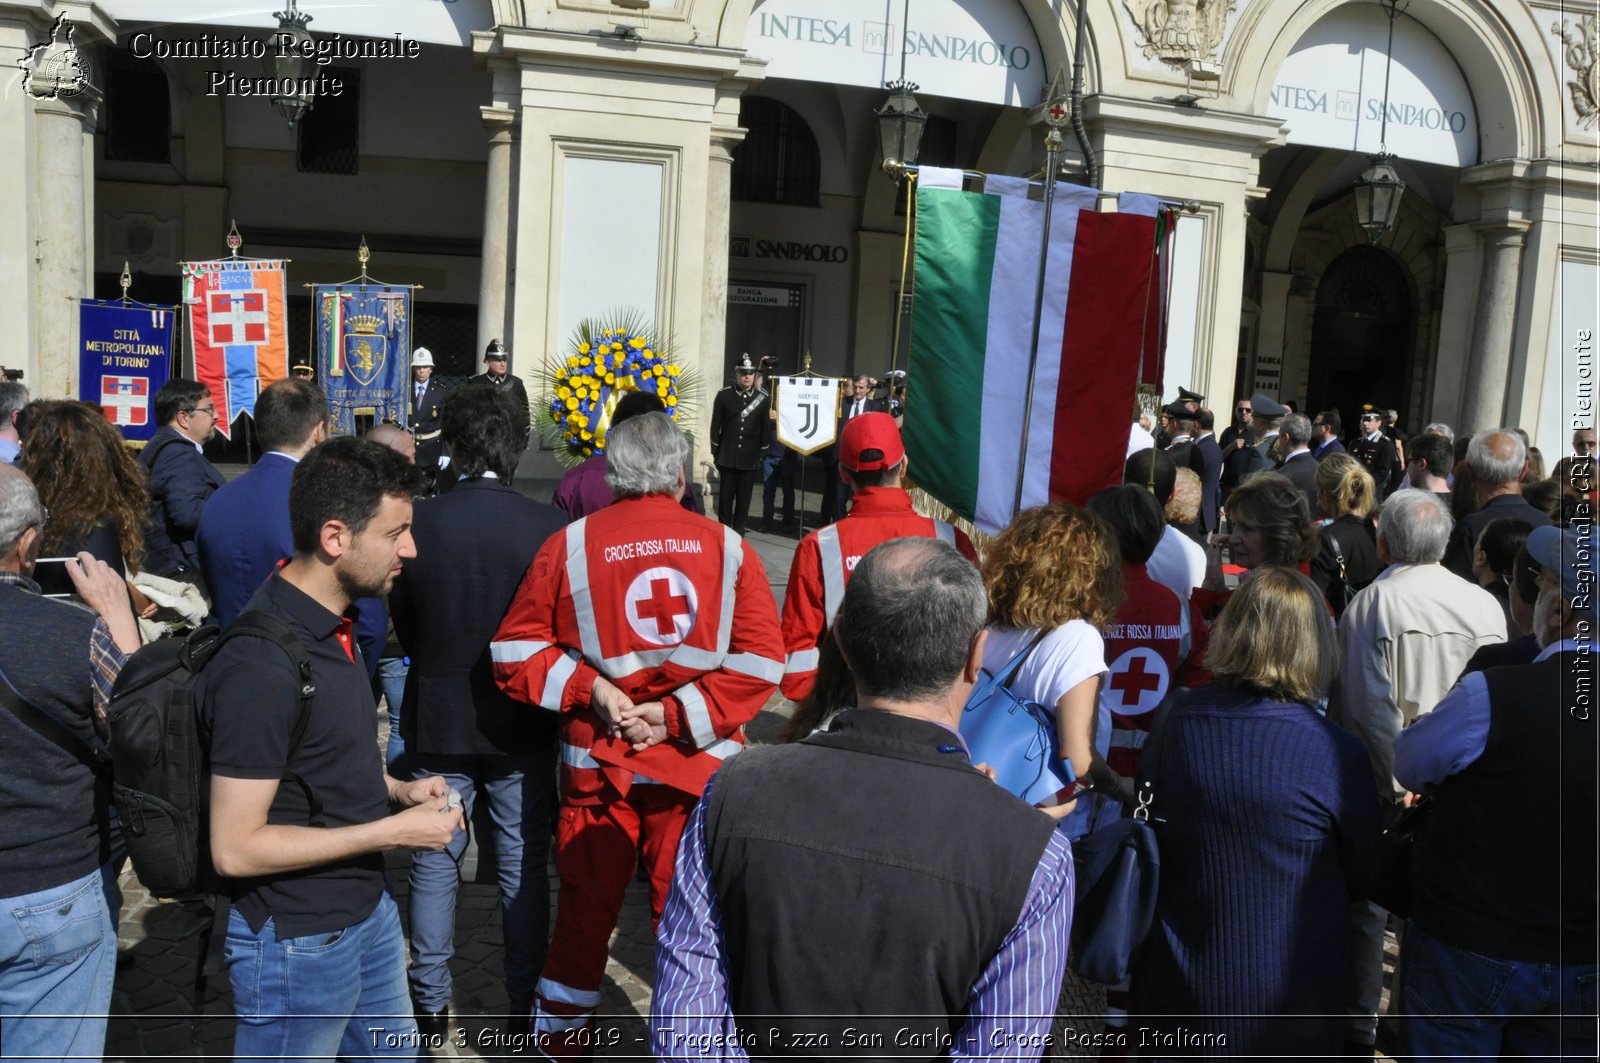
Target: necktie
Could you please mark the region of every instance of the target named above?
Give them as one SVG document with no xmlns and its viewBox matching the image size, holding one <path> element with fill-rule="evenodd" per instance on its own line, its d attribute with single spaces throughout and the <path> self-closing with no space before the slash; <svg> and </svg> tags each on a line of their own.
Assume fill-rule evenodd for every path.
<svg viewBox="0 0 1600 1063">
<path fill-rule="evenodd" d="M 853 418 L 860 415 L 861 411 L 861 400 L 857 399 L 853 405 L 851 416 Z"/>
<path fill-rule="evenodd" d="M 422 384 L 417 386 L 416 393 L 415 404 L 419 406 L 422 400 L 426 385 Z"/>
</svg>

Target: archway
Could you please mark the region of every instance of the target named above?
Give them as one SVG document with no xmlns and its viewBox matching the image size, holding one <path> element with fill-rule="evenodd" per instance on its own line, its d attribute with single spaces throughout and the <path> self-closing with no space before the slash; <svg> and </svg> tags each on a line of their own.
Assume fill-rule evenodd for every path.
<svg viewBox="0 0 1600 1063">
<path fill-rule="evenodd" d="M 1404 410 L 1409 407 L 1411 320 L 1415 310 L 1410 277 L 1393 255 L 1381 248 L 1357 245 L 1341 253 L 1329 266 L 1318 285 L 1313 322 L 1307 410 L 1338 409 L 1348 429 L 1354 427 L 1358 410 L 1364 402 Z"/>
</svg>

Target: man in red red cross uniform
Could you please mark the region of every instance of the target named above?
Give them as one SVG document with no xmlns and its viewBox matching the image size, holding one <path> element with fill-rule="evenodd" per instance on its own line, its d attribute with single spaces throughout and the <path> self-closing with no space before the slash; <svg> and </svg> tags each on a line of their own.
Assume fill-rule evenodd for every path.
<svg viewBox="0 0 1600 1063">
<path fill-rule="evenodd" d="M 540 1048 L 554 1058 L 573 1058 L 588 1048 L 588 1020 L 599 1000 L 609 938 L 641 852 L 650 880 L 652 918 L 658 920 L 667 895 L 681 829 L 713 772 L 744 745 L 743 725 L 759 713 L 782 674 L 777 608 L 757 554 L 732 530 L 680 506 L 687 441 L 664 413 L 643 414 L 616 428 L 609 441 L 607 482 L 619 501 L 573 523 L 547 540 L 534 559 L 490 647 L 496 681 L 510 697 L 561 714 L 561 810 L 555 845 L 560 888 L 554 937 L 536 991 L 532 1028 Z"/>
<path fill-rule="evenodd" d="M 889 413 L 864 413 L 848 420 L 840 437 L 839 475 L 854 494 L 847 517 L 808 534 L 800 543 L 793 558 L 782 615 L 782 627 L 785 656 L 782 689 L 785 696 L 797 702 L 809 694 L 814 684 L 821 643 L 837 612 L 850 575 L 861 557 L 881 542 L 900 537 L 938 537 L 956 546 L 967 557 L 976 563 L 976 553 L 966 535 L 945 522 L 915 514 L 909 494 L 900 487 L 908 462 L 899 430 Z"/>
</svg>

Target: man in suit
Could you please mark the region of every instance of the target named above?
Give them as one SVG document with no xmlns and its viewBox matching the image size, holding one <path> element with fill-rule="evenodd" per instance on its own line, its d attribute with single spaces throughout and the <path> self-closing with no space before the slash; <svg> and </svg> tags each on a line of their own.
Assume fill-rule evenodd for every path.
<svg viewBox="0 0 1600 1063">
<path fill-rule="evenodd" d="M 153 402 L 156 419 L 161 425 L 140 454 L 140 464 L 146 471 L 151 505 L 143 569 L 151 574 L 194 582 L 201 578 L 195 535 L 207 500 L 224 484 L 224 477 L 205 457 L 201 446 L 215 434 L 218 412 L 208 387 L 193 380 L 176 376 L 160 388 Z"/>
<path fill-rule="evenodd" d="M 431 379 L 434 369 L 434 359 L 428 347 L 418 347 L 414 352 L 411 363 L 412 372 L 410 425 L 416 446 L 416 463 L 431 480 L 438 470 L 442 447 L 440 436 L 439 408 L 445 396 L 445 388 Z"/>
<path fill-rule="evenodd" d="M 1214 414 L 1208 409 L 1201 407 L 1195 413 L 1197 428 L 1193 446 L 1201 453 L 1203 462 L 1202 485 L 1202 516 L 1203 530 L 1207 533 L 1219 530 L 1218 511 L 1221 496 L 1219 484 L 1223 462 L 1223 453 L 1214 434 Z"/>
<path fill-rule="evenodd" d="M 1195 521 L 1185 529 L 1193 537 L 1202 540 L 1206 531 L 1203 505 L 1205 498 L 1205 456 L 1195 443 L 1195 434 L 1198 430 L 1197 415 L 1182 403 L 1176 401 L 1161 408 L 1161 413 L 1169 442 L 1162 448 L 1173 460 L 1177 469 L 1189 469 L 1200 482 L 1201 509 L 1197 512 Z"/>
<path fill-rule="evenodd" d="M 1521 492 L 1521 481 L 1527 470 L 1527 453 L 1525 444 L 1514 429 L 1501 428 L 1473 435 L 1468 448 L 1466 462 L 1474 478 L 1480 507 L 1457 522 L 1451 532 L 1443 562 L 1444 566 L 1463 579 L 1471 580 L 1474 554 L 1478 539 L 1487 525 L 1498 519 L 1522 520 L 1534 528 L 1551 525 L 1549 517 L 1526 501 Z"/>
<path fill-rule="evenodd" d="M 497 337 L 488 343 L 484 356 L 485 372 L 470 379 L 468 384 L 486 384 L 494 387 L 507 389 L 514 398 L 521 413 L 520 422 L 524 448 L 531 428 L 531 408 L 525 387 L 519 376 L 509 373 L 509 353 L 504 344 Z"/>
<path fill-rule="evenodd" d="M 496 388 L 468 387 L 448 394 L 440 411 L 442 438 L 451 456 L 449 472 L 460 480 L 451 492 L 416 504 L 412 529 L 417 555 L 406 559 L 390 596 L 397 635 L 411 658 L 401 717 L 413 778 L 439 776 L 460 793 L 468 821 L 479 798 L 487 802 L 493 823 L 512 1029 L 525 1031 L 548 938 L 548 848 L 556 779 L 556 717 L 515 702 L 500 691 L 493 680 L 490 643 L 539 547 L 567 521 L 555 507 L 527 499 L 508 485 L 524 448 L 521 414 L 510 392 Z M 458 868 L 468 837 L 460 832 L 445 851 L 415 854 L 410 875 L 411 959 L 408 976 L 422 1033 L 448 1033 Z"/>
<path fill-rule="evenodd" d="M 1373 476 L 1379 502 L 1388 496 L 1391 479 L 1399 461 L 1395 444 L 1383 431 L 1383 411 L 1371 404 L 1364 404 L 1360 416 L 1361 435 L 1349 444 L 1348 452 L 1365 466 Z"/>
<path fill-rule="evenodd" d="M 224 627 L 234 620 L 280 563 L 295 555 L 289 516 L 289 493 L 293 473 L 301 458 L 328 435 L 326 398 L 316 385 L 292 378 L 269 385 L 258 398 L 254 418 L 256 435 L 264 452 L 255 465 L 234 480 L 218 488 L 206 504 L 195 533 L 198 566 L 212 597 L 214 614 Z M 357 639 L 369 677 L 376 672 L 387 630 L 387 616 L 382 599 L 366 598 L 358 601 Z"/>
<path fill-rule="evenodd" d="M 1319 462 L 1331 454 L 1345 453 L 1346 449 L 1340 438 L 1342 434 L 1342 421 L 1337 410 L 1327 410 L 1317 413 L 1312 423 L 1312 451 L 1314 459 Z"/>
<path fill-rule="evenodd" d="M 1318 501 L 1316 482 L 1316 459 L 1312 456 L 1308 446 L 1312 432 L 1310 420 L 1303 413 L 1292 413 L 1283 418 L 1279 436 L 1279 449 L 1282 459 L 1277 471 L 1297 487 L 1306 499 L 1312 520 L 1320 519 L 1322 515 Z"/>
</svg>

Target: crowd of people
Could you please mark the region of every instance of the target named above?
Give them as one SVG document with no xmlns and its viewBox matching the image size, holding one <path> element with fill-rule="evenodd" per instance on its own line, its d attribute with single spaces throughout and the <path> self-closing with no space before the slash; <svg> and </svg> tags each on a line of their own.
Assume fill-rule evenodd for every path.
<svg viewBox="0 0 1600 1063">
<path fill-rule="evenodd" d="M 263 458 L 229 482 L 204 457 L 217 409 L 204 385 L 175 378 L 154 399 L 160 430 L 136 458 L 94 407 L 0 390 L 0 693 L 0 796 L 13 816 L 0 850 L 0 1041 L 7 1055 L 98 1055 L 115 967 L 123 829 L 103 773 L 79 749 L 101 746 L 117 674 L 145 642 L 209 621 L 288 631 L 308 664 L 250 634 L 224 643 L 194 689 L 209 752 L 209 859 L 227 884 L 226 949 L 240 1058 L 409 1056 L 450 1039 L 456 899 L 470 823 L 493 854 L 500 903 L 509 1045 L 568 1060 L 591 1052 L 610 939 L 630 880 L 644 877 L 658 942 L 649 1050 L 662 1060 L 782 1055 L 1371 1057 L 1375 1045 L 1416 1058 L 1595 1055 L 1597 761 L 1592 702 L 1596 561 L 1593 431 L 1544 478 L 1518 430 L 1397 432 L 1392 413 L 1367 406 L 1349 441 L 1334 409 L 1308 416 L 1257 393 L 1221 439 L 1196 392 L 1164 407 L 1156 438 L 1134 432 L 1120 486 L 1024 512 L 980 551 L 960 529 L 915 511 L 897 418 L 859 379 L 842 402 L 828 519 L 797 543 L 781 608 L 742 525 L 769 446 L 757 365 L 741 362 L 713 432 L 719 522 L 692 490 L 688 440 L 653 398 L 632 394 L 616 406 L 605 452 L 570 470 L 547 505 L 510 485 L 528 441 L 528 407 L 495 343 L 472 386 L 436 389 L 427 350 L 413 356 L 418 425 L 330 439 L 323 393 L 298 375 L 264 388 L 255 411 Z M 1071 967 L 1076 845 L 1131 813 L 1140 783 L 1162 862 L 1153 923 L 1123 984 L 1090 984 Z M 1045 711 L 1065 788 L 1030 806 L 994 784 L 995 765 L 973 764 L 961 727 L 974 688 L 1005 669 L 1013 695 Z M 744 729 L 780 692 L 796 702 L 785 743 L 748 750 Z M 382 853 L 412 850 L 408 912 L 390 896 Z M 1386 931 L 1401 941 L 1389 1023 L 1380 1013 Z M 389 748 L 377 749 L 379 701 L 390 714 Z M 559 878 L 553 927 L 546 866 Z M 1405 817 L 1407 842 L 1381 832 Z"/>
</svg>

